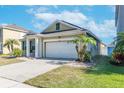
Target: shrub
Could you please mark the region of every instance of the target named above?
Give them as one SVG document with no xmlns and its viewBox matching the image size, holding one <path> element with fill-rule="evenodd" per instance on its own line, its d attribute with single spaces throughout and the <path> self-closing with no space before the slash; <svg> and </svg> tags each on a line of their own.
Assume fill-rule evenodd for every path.
<svg viewBox="0 0 124 93">
<path fill-rule="evenodd" d="M 87 61 L 91 61 L 91 53 L 90 52 L 86 52 L 85 55 L 84 60 Z"/>
<path fill-rule="evenodd" d="M 116 63 L 121 64 L 119 63 L 124 63 L 124 53 L 120 52 L 113 52 L 112 57 L 112 58 Z"/>
<path fill-rule="evenodd" d="M 13 53 L 12 52 L 13 56 L 19 57 L 22 56 L 23 52 L 22 50 L 18 48 L 14 48 Z"/>
</svg>

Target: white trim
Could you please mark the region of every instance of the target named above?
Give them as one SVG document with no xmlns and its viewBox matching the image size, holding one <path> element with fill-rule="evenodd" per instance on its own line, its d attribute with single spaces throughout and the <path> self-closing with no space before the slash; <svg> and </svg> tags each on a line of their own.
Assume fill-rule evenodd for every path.
<svg viewBox="0 0 124 93">
<path fill-rule="evenodd" d="M 44 38 L 51 37 L 64 36 L 69 36 L 81 34 L 87 34 L 85 32 L 78 30 L 75 30 L 71 31 L 65 31 L 53 33 L 45 34 L 39 34 L 31 35 L 27 35 L 24 37 L 31 39 L 37 37 Z"/>
<path fill-rule="evenodd" d="M 28 38 L 26 38 L 26 56 L 29 57 L 30 57 L 30 42 Z"/>
<path fill-rule="evenodd" d="M 73 37 L 65 37 L 63 38 L 59 38 L 47 39 L 43 40 L 43 42 L 48 42 L 61 41 L 66 41 L 73 40 L 75 38 Z"/>
<path fill-rule="evenodd" d="M 43 52 L 42 50 L 43 54 L 42 57 L 45 58 L 45 42 L 43 42 Z"/>
<path fill-rule="evenodd" d="M 38 58 L 39 56 L 39 48 L 38 43 L 39 45 L 38 41 L 39 42 L 38 38 L 35 38 L 35 58 Z"/>
<path fill-rule="evenodd" d="M 53 37 L 64 36 L 68 36 L 68 37 L 73 35 L 74 37 L 74 35 L 85 34 L 83 31 L 78 30 L 75 30 L 71 31 L 65 31 L 54 33 L 44 34 L 43 38 L 44 36 L 44 38 L 47 37 L 45 38 L 49 37 Z"/>
</svg>

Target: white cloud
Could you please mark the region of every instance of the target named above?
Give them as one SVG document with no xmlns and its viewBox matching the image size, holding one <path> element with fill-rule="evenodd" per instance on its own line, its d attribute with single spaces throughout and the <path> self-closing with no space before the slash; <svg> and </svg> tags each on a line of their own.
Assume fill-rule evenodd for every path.
<svg viewBox="0 0 124 93">
<path fill-rule="evenodd" d="M 39 7 L 35 7 L 34 5 L 34 7 L 27 10 L 25 11 L 30 14 L 33 14 L 45 12 L 49 9 L 46 7 L 41 6 Z"/>
<path fill-rule="evenodd" d="M 31 8 L 25 11 L 30 14 L 34 14 L 35 13 L 33 8 Z"/>
<path fill-rule="evenodd" d="M 88 30 L 89 29 L 99 37 L 102 38 L 108 38 L 109 37 L 114 38 L 116 35 L 115 27 L 115 23 L 114 20 L 104 20 L 102 23 L 98 24 L 94 21 L 89 21 L 87 25 Z"/>
<path fill-rule="evenodd" d="M 49 9 L 45 7 L 40 7 L 38 8 L 37 8 L 36 12 L 39 13 L 45 12 Z"/>
<path fill-rule="evenodd" d="M 33 13 L 32 11 L 35 11 L 32 9 L 29 11 L 32 12 L 34 17 L 35 21 L 33 24 L 35 28 L 42 30 L 45 28 L 43 27 L 49 26 L 47 25 L 53 22 L 53 21 L 57 19 L 61 20 L 65 20 L 66 21 L 80 26 L 88 29 L 98 36 L 99 38 L 103 39 L 107 38 L 111 38 L 111 39 L 115 37 L 116 35 L 115 24 L 114 19 L 109 19 L 103 20 L 103 22 L 102 23 L 98 23 L 94 20 L 93 19 L 92 17 L 87 16 L 81 12 L 79 11 L 62 11 L 59 13 L 45 12 L 47 10 L 43 9 L 44 11 L 45 10 L 44 12 L 38 12 Z M 42 9 L 41 10 L 39 8 L 39 11 L 41 11 Z"/>
<path fill-rule="evenodd" d="M 43 25 L 39 23 L 35 23 L 34 26 L 35 28 L 39 29 L 43 29 L 45 27 Z"/>
<path fill-rule="evenodd" d="M 63 11 L 60 13 L 41 13 L 35 14 L 35 17 L 40 20 L 42 20 L 48 23 L 53 21 L 57 19 L 62 20 L 68 21 L 73 23 L 78 24 L 82 23 L 82 21 L 84 21 L 88 20 L 86 16 L 83 14 L 79 12 Z"/>
</svg>

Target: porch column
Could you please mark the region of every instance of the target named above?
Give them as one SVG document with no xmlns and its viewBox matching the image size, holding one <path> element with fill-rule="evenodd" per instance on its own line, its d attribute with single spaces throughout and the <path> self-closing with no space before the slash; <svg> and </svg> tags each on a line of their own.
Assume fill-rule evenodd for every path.
<svg viewBox="0 0 124 93">
<path fill-rule="evenodd" d="M 39 49 L 38 38 L 36 36 L 35 41 L 35 58 L 38 58 L 39 56 Z"/>
<path fill-rule="evenodd" d="M 26 42 L 26 56 L 29 57 L 30 57 L 30 41 L 27 37 Z"/>
</svg>

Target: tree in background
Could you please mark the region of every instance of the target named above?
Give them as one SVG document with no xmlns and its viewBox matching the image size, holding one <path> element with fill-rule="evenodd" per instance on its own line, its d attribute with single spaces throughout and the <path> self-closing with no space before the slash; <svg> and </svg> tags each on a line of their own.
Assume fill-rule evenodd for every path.
<svg viewBox="0 0 124 93">
<path fill-rule="evenodd" d="M 15 45 L 19 45 L 19 42 L 15 39 L 7 39 L 5 42 L 4 47 L 7 47 L 9 51 L 9 52 L 13 52 L 14 46 Z"/>
<path fill-rule="evenodd" d="M 120 64 L 124 64 L 124 32 L 119 32 L 118 34 L 117 32 L 117 37 L 115 39 L 113 43 L 116 45 L 114 49 L 112 54 L 112 58 L 115 62 L 116 63 Z"/>
</svg>

